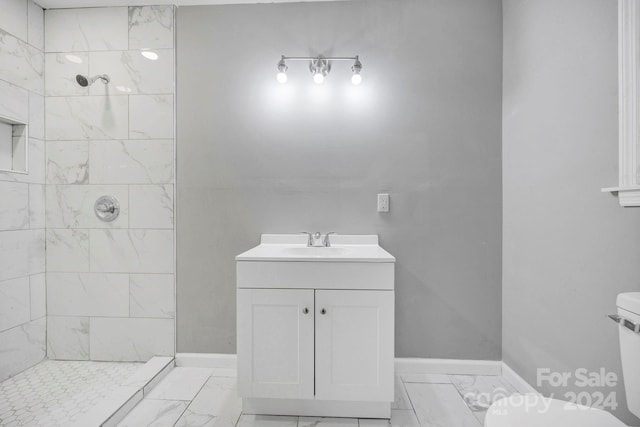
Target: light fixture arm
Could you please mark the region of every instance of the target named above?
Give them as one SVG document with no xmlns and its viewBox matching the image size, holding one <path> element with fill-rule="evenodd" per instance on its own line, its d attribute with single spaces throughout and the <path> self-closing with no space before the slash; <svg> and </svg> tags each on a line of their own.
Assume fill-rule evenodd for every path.
<svg viewBox="0 0 640 427">
<path fill-rule="evenodd" d="M 358 56 L 348 57 L 336 56 L 328 57 L 320 55 L 318 56 L 288 56 L 282 55 L 282 59 L 289 61 L 305 61 L 323 59 L 329 61 L 354 61 L 358 59 Z"/>
<path fill-rule="evenodd" d="M 362 64 L 360 61 L 358 56 L 356 56 L 353 64 L 351 68 L 352 72 L 359 74 L 361 72 L 362 68 Z"/>
<path fill-rule="evenodd" d="M 286 64 L 285 59 L 286 59 L 284 55 L 283 55 L 278 63 L 277 67 L 279 72 L 285 72 L 288 70 L 288 66 Z"/>
</svg>

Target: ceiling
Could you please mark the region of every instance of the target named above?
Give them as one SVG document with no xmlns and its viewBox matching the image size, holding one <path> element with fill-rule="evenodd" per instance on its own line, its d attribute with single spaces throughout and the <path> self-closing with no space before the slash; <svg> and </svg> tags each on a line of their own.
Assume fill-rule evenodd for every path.
<svg viewBox="0 0 640 427">
<path fill-rule="evenodd" d="M 178 6 L 201 5 L 236 4 L 259 3 L 283 3 L 292 2 L 315 1 L 336 1 L 334 0 L 35 0 L 40 6 L 46 9 L 57 8 L 96 7 L 132 6 L 145 5 L 153 5 L 174 4 Z"/>
</svg>

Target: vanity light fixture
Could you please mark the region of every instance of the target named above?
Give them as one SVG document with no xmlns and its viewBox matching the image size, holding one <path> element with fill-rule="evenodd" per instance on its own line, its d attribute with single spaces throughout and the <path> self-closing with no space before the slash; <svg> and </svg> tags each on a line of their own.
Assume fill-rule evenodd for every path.
<svg viewBox="0 0 640 427">
<path fill-rule="evenodd" d="M 331 69 L 331 61 L 354 61 L 351 69 L 353 73 L 351 81 L 355 85 L 361 84 L 362 80 L 361 72 L 362 68 L 362 64 L 359 59 L 359 56 L 349 57 L 326 57 L 322 56 L 312 57 L 289 57 L 282 55 L 280 60 L 277 65 L 278 72 L 277 75 L 277 81 L 280 83 L 286 83 L 288 79 L 286 72 L 288 68 L 286 61 L 309 61 L 309 69 L 316 84 L 323 84 Z"/>
</svg>

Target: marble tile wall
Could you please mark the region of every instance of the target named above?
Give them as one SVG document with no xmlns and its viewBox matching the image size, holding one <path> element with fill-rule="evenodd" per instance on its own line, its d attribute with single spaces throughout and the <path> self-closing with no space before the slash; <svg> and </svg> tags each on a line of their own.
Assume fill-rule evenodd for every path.
<svg viewBox="0 0 640 427">
<path fill-rule="evenodd" d="M 29 123 L 29 174 L 0 172 L 0 382 L 41 361 L 45 356 L 46 315 L 45 250 L 45 233 L 44 82 L 44 11 L 31 0 L 3 0 L 0 10 L 0 115 Z"/>
<path fill-rule="evenodd" d="M 145 6 L 46 10 L 45 17 L 44 92 L 46 100 L 46 238 L 48 330 L 47 343 L 48 357 L 56 359 L 125 361 L 145 361 L 155 355 L 173 356 L 175 306 L 174 275 L 174 11 L 172 6 Z M 120 216 L 112 223 L 99 222 L 92 209 L 98 196 L 113 195 L 120 204 Z M 76 74 L 90 75 L 109 74 L 111 81 L 107 86 L 99 81 L 83 89 L 75 81 Z M 6 222 L 21 224 L 30 214 L 22 212 Z M 11 197 L 20 200 L 26 197 L 19 189 L 11 189 Z M 24 316 L 17 307 L 8 317 Z"/>
</svg>

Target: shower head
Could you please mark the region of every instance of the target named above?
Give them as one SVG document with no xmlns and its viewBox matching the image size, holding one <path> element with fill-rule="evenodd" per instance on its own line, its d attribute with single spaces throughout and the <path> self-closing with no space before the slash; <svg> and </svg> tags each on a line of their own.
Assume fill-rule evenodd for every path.
<svg viewBox="0 0 640 427">
<path fill-rule="evenodd" d="M 87 87 L 93 84 L 96 80 L 100 79 L 105 84 L 109 84 L 110 80 L 109 76 L 105 74 L 92 77 L 87 77 L 80 74 L 76 75 L 76 80 L 79 85 L 83 87 Z"/>
</svg>

